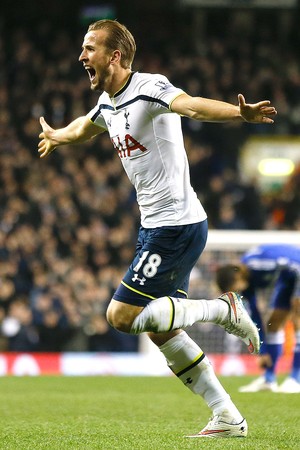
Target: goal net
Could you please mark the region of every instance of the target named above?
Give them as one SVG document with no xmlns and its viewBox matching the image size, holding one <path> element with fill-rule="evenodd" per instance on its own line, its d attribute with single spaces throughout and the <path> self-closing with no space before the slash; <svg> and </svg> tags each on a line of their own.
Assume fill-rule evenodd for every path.
<svg viewBox="0 0 300 450">
<path fill-rule="evenodd" d="M 237 263 L 245 252 L 254 247 L 261 244 L 271 243 L 300 244 L 300 232 L 271 231 L 223 230 L 210 230 L 208 234 L 208 241 L 205 249 L 198 262 L 192 272 L 190 281 L 189 298 L 194 299 L 210 299 L 218 297 L 221 293 L 218 289 L 215 282 L 215 273 L 218 266 L 228 263 Z M 248 353 L 246 346 L 237 338 L 227 333 L 221 327 L 208 323 L 200 323 L 186 329 L 189 335 L 198 343 L 205 353 L 216 353 L 239 354 Z M 262 290 L 258 295 L 258 303 L 262 314 L 266 315 L 268 311 L 268 306 L 270 294 L 267 290 Z M 141 343 L 141 351 L 148 351 L 152 348 L 150 343 L 142 338 Z M 246 301 L 244 306 L 248 307 Z"/>
<path fill-rule="evenodd" d="M 191 275 L 189 294 L 190 299 L 206 298 L 205 299 L 215 298 L 221 294 L 215 282 L 215 273 L 218 266 L 229 263 L 238 263 L 242 255 L 247 251 L 257 245 L 270 243 L 300 244 L 300 232 L 270 231 L 222 230 L 210 230 L 208 236 L 208 240 L 206 248 L 200 258 Z M 227 333 L 221 328 L 213 324 L 205 324 L 195 324 L 186 330 L 190 335 L 201 347 L 206 353 L 248 353 L 247 349 L 238 338 Z M 266 316 L 269 310 L 269 305 L 270 291 L 266 289 L 258 292 L 258 304 L 263 316 Z M 245 305 L 247 308 L 247 301 Z"/>
</svg>

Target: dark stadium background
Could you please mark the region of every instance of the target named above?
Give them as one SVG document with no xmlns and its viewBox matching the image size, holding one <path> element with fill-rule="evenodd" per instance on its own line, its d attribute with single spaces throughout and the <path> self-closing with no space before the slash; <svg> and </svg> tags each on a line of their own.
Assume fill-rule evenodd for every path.
<svg viewBox="0 0 300 450">
<path fill-rule="evenodd" d="M 300 57 L 299 8 L 245 8 L 254 4 L 250 1 L 231 2 L 236 8 L 183 8 L 180 2 L 155 0 L 145 2 L 139 0 L 106 2 L 62 1 L 25 1 L 18 3 L 2 0 L 0 7 L 0 278 L 0 351 L 32 352 L 83 351 L 134 352 L 138 350 L 138 338 L 117 333 L 107 325 L 104 315 L 107 302 L 131 260 L 139 219 L 134 193 L 123 172 L 107 136 L 75 149 L 63 148 L 42 163 L 36 151 L 40 129 L 38 119 L 42 113 L 52 126 L 63 126 L 76 115 L 85 113 L 97 102 L 97 95 L 89 90 L 88 78 L 77 59 L 88 23 L 103 14 L 125 23 L 136 37 L 138 48 L 134 70 L 165 73 L 174 84 L 194 94 L 236 102 L 237 93 L 242 92 L 249 102 L 269 98 L 279 111 L 275 126 L 200 124 L 182 120 L 191 167 L 192 183 L 207 210 L 211 230 L 300 230 L 300 169 L 296 168 L 293 174 L 283 185 L 275 186 L 273 190 L 262 191 L 256 180 L 242 180 L 240 168 L 241 148 L 252 135 L 272 137 L 285 136 L 297 138 L 300 133 Z M 94 17 L 88 15 L 92 9 Z"/>
</svg>

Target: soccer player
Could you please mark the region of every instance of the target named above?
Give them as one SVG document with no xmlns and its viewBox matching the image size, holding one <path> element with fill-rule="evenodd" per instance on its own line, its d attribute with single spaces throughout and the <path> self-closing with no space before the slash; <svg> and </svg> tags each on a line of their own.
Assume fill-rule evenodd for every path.
<svg viewBox="0 0 300 450">
<path fill-rule="evenodd" d="M 263 342 L 261 349 L 260 366 L 265 369 L 264 375 L 256 379 L 249 384 L 240 388 L 240 392 L 256 392 L 265 390 L 284 393 L 300 393 L 300 246 L 296 246 L 280 244 L 270 244 L 259 246 L 244 254 L 239 265 L 230 264 L 219 267 L 216 276 L 218 286 L 222 290 L 235 290 L 241 293 L 248 301 L 252 319 L 261 327 L 261 338 Z M 284 339 L 284 328 L 290 316 L 294 325 L 296 342 L 290 375 L 278 386 L 276 379 L 276 367 L 283 349 Z M 270 302 L 271 312 L 265 322 L 257 304 L 257 295 L 260 289 L 266 289 L 270 291 Z"/>
<path fill-rule="evenodd" d="M 170 368 L 191 391 L 201 396 L 212 411 L 213 418 L 196 437 L 247 436 L 247 423 L 215 376 L 212 366 L 200 348 L 182 329 L 198 321 L 217 323 L 230 333 L 239 336 L 253 353 L 258 352 L 260 345 L 258 331 L 245 309 L 239 296 L 233 293 L 224 294 L 217 300 L 187 300 L 187 294 L 190 272 L 205 247 L 207 235 L 207 216 L 190 183 L 189 170 L 182 134 L 180 116 L 186 116 L 195 120 L 220 122 L 231 121 L 245 121 L 255 123 L 272 123 L 276 111 L 269 101 L 263 101 L 253 104 L 247 104 L 242 94 L 238 95 L 238 105 L 192 96 L 173 86 L 164 75 L 133 72 L 131 68 L 136 49 L 134 38 L 127 28 L 117 21 L 101 20 L 90 25 L 84 39 L 81 53 L 79 58 L 88 74 L 92 90 L 101 92 L 98 103 L 87 115 L 76 119 L 62 129 L 52 129 L 42 117 L 39 150 L 40 158 L 47 157 L 57 146 L 84 142 L 103 132 L 108 131 L 113 145 L 130 180 L 135 187 L 141 215 L 141 223 L 134 259 L 110 302 L 107 313 L 108 322 L 119 331 L 135 334 L 146 332 L 164 355 Z"/>
</svg>

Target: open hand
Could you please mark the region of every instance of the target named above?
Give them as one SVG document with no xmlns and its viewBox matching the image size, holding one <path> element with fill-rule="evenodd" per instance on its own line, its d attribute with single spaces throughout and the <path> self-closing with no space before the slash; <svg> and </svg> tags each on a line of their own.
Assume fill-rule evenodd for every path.
<svg viewBox="0 0 300 450">
<path fill-rule="evenodd" d="M 43 131 L 39 134 L 39 138 L 41 139 L 38 145 L 38 151 L 40 154 L 40 158 L 43 158 L 47 156 L 57 147 L 58 143 L 54 138 L 54 136 L 55 130 L 48 125 L 48 124 L 43 117 L 40 118 L 40 122 Z"/>
<path fill-rule="evenodd" d="M 272 106 L 270 106 L 270 101 L 266 100 L 253 104 L 249 104 L 245 102 L 245 98 L 242 94 L 238 94 L 238 99 L 241 117 L 247 122 L 256 123 L 273 123 L 274 121 L 271 116 L 275 116 L 277 113 L 276 109 Z"/>
</svg>

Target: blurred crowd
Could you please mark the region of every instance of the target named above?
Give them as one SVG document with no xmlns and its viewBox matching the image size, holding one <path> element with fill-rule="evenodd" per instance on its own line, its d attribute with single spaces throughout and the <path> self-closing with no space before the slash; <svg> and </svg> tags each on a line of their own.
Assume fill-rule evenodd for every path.
<svg viewBox="0 0 300 450">
<path fill-rule="evenodd" d="M 43 115 L 54 128 L 63 127 L 73 119 L 88 112 L 96 103 L 98 95 L 90 91 L 88 78 L 78 60 L 85 28 L 57 27 L 49 21 L 39 21 L 32 27 L 18 27 L 9 31 L 2 29 L 0 37 L 0 238 L 0 351 L 138 351 L 138 339 L 115 331 L 107 323 L 105 317 L 106 306 L 133 256 L 139 217 L 134 193 L 108 137 L 104 135 L 84 145 L 61 148 L 44 161 L 38 158 L 37 147 L 40 128 L 38 118 Z M 274 126 L 239 124 L 206 124 L 182 119 L 187 151 L 190 162 L 192 183 L 208 213 L 210 229 L 281 229 L 300 230 L 300 169 L 296 172 L 280 190 L 262 195 L 254 179 L 251 184 L 243 182 L 239 169 L 239 154 L 241 146 L 250 134 L 271 134 L 300 135 L 300 72 L 298 16 L 291 14 L 279 31 L 272 22 L 255 26 L 252 15 L 247 21 L 237 14 L 227 21 L 225 26 L 217 32 L 208 24 L 206 33 L 194 33 L 192 42 L 190 26 L 178 23 L 178 29 L 158 28 L 155 36 L 140 29 L 133 30 L 139 47 L 133 70 L 163 73 L 176 85 L 189 93 L 237 103 L 237 93 L 242 92 L 248 102 L 269 98 L 280 113 Z M 145 43 L 145 34 L 152 43 Z"/>
</svg>

